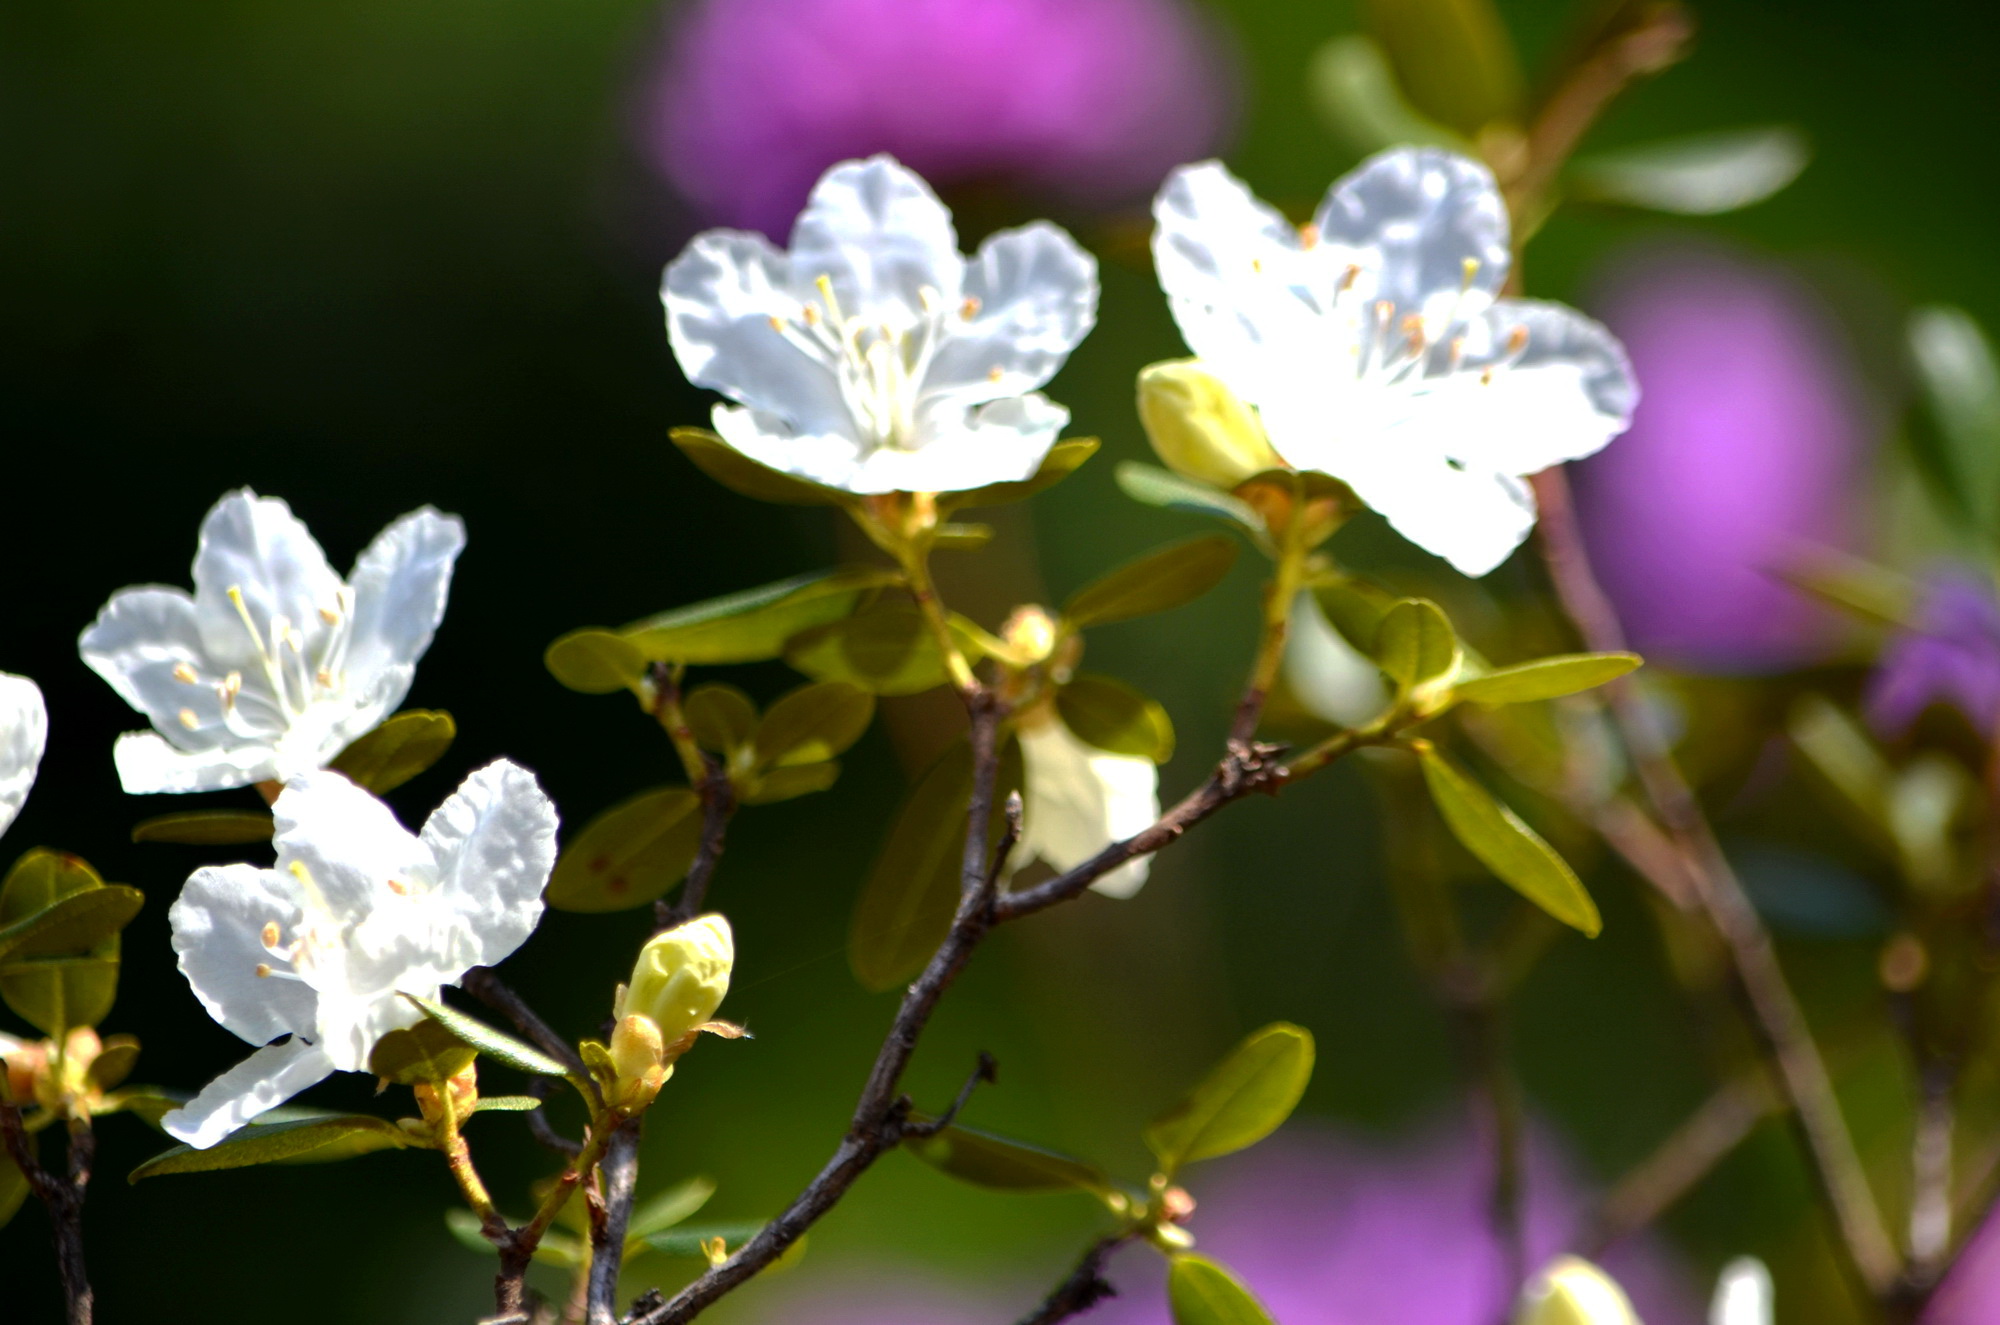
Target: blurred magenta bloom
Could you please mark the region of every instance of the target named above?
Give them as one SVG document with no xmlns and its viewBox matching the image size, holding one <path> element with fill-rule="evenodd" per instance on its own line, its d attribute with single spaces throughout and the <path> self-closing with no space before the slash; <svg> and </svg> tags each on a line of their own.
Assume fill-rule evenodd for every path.
<svg viewBox="0 0 2000 1325">
<path fill-rule="evenodd" d="M 2000 1318 L 2000 1217 L 1989 1217 L 1973 1238 L 1921 1318 L 1921 1325 L 1989 1325 Z"/>
<path fill-rule="evenodd" d="M 836 161 L 887 151 L 940 187 L 997 180 L 1049 192 L 1088 206 L 1148 197 L 1170 167 L 1214 151 L 1228 119 L 1228 80 L 1216 33 L 1180 0 L 692 0 L 669 23 L 667 45 L 643 93 L 641 133 L 645 153 L 707 220 L 783 236 L 821 171 Z"/>
<path fill-rule="evenodd" d="M 1671 664 L 1700 670 L 1765 671 L 1800 665 L 1825 654 L 1838 622 L 1782 581 L 1777 574 L 1814 548 L 1853 548 L 1858 540 L 1864 470 L 1876 434 L 1876 411 L 1835 329 L 1806 290 L 1772 264 L 1714 249 L 1676 248 L 1629 258 L 1607 282 L 1595 306 L 1631 355 L 1643 395 L 1627 435 L 1575 469 L 1579 510 L 1596 568 L 1639 651 Z"/>
<path fill-rule="evenodd" d="M 1866 717 L 1878 735 L 1888 740 L 1903 736 L 1932 704 L 1944 704 L 1959 710 L 1989 741 L 2000 723 L 2000 604 L 1991 581 L 1955 567 L 1931 575 L 1915 626 L 1893 637 L 1883 652 L 1866 690 Z"/>
</svg>

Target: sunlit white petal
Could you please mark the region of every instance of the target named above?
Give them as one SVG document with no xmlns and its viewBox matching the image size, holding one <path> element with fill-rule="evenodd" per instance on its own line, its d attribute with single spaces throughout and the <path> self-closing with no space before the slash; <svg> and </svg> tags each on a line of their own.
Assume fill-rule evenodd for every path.
<svg viewBox="0 0 2000 1325">
<path fill-rule="evenodd" d="M 45 702 L 38 686 L 27 678 L 0 672 L 0 832 L 4 832 L 20 812 L 34 782 L 45 747 L 48 721 Z"/>
<path fill-rule="evenodd" d="M 436 887 L 431 895 L 442 910 L 441 930 L 448 935 L 439 965 L 457 974 L 476 965 L 492 965 L 510 955 L 533 931 L 543 912 L 541 896 L 556 858 L 556 809 L 528 770 L 501 760 L 474 773 L 426 820 L 420 839 L 434 860 Z"/>
<path fill-rule="evenodd" d="M 164 1113 L 161 1124 L 171 1136 L 199 1150 L 211 1147 L 239 1128 L 331 1075 L 336 1068 L 323 1052 L 297 1038 L 260 1049 L 209 1083 L 188 1104 Z"/>
<path fill-rule="evenodd" d="M 1159 816 L 1157 768 L 1149 759 L 1115 755 L 1084 743 L 1055 718 L 1025 726 L 1018 735 L 1023 759 L 1023 827 L 1015 858 L 1023 865 L 1038 860 L 1061 872 L 1093 858 L 1106 847 L 1148 828 Z M 1131 897 L 1144 885 L 1151 859 L 1142 856 L 1111 871 L 1092 885 L 1095 890 L 1114 897 Z"/>
<path fill-rule="evenodd" d="M 1711 1308 L 1709 1325 L 1771 1325 L 1774 1318 L 1774 1287 L 1770 1273 L 1761 1261 L 1752 1257 L 1740 1257 L 1726 1265 L 1720 1277 Z"/>
<path fill-rule="evenodd" d="M 1313 715 L 1343 727 L 1359 727 L 1382 713 L 1389 696 L 1380 667 L 1353 647 L 1328 621 L 1308 592 L 1302 592 L 1295 598 L 1286 639 L 1283 674 L 1288 688 L 1303 707 Z"/>
<path fill-rule="evenodd" d="M 279 873 L 245 864 L 201 868 L 192 875 L 168 913 L 180 969 L 203 1006 L 217 1022 L 251 1044 L 264 1044 L 286 1034 L 311 1035 L 317 1023 L 318 995 L 298 974 L 292 951 L 301 940 L 306 911 L 296 888 L 288 887 Z"/>
</svg>

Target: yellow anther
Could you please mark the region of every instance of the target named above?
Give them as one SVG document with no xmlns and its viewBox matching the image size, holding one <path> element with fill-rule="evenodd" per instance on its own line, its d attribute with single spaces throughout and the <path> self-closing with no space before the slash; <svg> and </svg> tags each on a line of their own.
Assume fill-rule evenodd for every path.
<svg viewBox="0 0 2000 1325">
<path fill-rule="evenodd" d="M 199 682 L 199 677 L 193 668 L 187 662 L 180 662 L 174 667 L 173 672 L 175 679 L 186 684 L 195 684 Z"/>
<path fill-rule="evenodd" d="M 276 921 L 270 921 L 263 926 L 260 936 L 263 945 L 268 949 L 277 949 L 281 936 L 281 930 Z"/>
<path fill-rule="evenodd" d="M 1374 308 L 1375 315 L 1382 321 L 1386 322 L 1392 318 L 1395 310 L 1394 302 L 1386 299 L 1376 301 Z"/>
<path fill-rule="evenodd" d="M 323 667 L 316 670 L 315 679 L 319 685 L 326 688 L 331 688 L 334 683 L 334 679 L 330 671 Z"/>
<path fill-rule="evenodd" d="M 727 1248 L 725 1239 L 720 1235 L 701 1241 L 700 1248 L 711 1267 L 718 1267 L 727 1260 Z"/>
<path fill-rule="evenodd" d="M 399 896 L 408 896 L 411 891 L 410 885 L 403 881 L 395 878 L 389 878 L 387 882 L 387 886 L 391 892 Z"/>
<path fill-rule="evenodd" d="M 274 968 L 270 965 L 266 963 L 259 963 L 254 967 L 255 975 L 261 978 L 269 977 L 273 974 Z"/>
<path fill-rule="evenodd" d="M 1469 290 L 1482 266 L 1481 260 L 1474 257 L 1463 258 L 1462 271 L 1462 289 Z"/>
<path fill-rule="evenodd" d="M 178 719 L 185 728 L 192 730 L 199 726 L 199 719 L 192 709 L 182 708 L 178 714 Z"/>
<path fill-rule="evenodd" d="M 1480 383 L 1484 386 L 1490 386 L 1493 382 L 1495 378 L 1495 370 L 1491 365 L 1482 370 L 1480 377 Z"/>
<path fill-rule="evenodd" d="M 1302 246 L 1310 250 L 1320 242 L 1321 234 L 1319 227 L 1315 224 L 1307 223 L 1299 227 L 1298 231 Z"/>
<path fill-rule="evenodd" d="M 783 319 L 774 314 L 769 316 L 768 321 L 773 331 L 783 332 L 786 325 Z"/>
<path fill-rule="evenodd" d="M 811 304 L 802 305 L 801 316 L 803 321 L 809 326 L 817 326 L 823 318 L 818 306 Z"/>
<path fill-rule="evenodd" d="M 329 626 L 338 624 L 340 620 L 340 614 L 337 610 L 325 607 L 318 608 L 318 613 L 323 622 Z"/>
<path fill-rule="evenodd" d="M 1350 264 L 1345 269 L 1337 288 L 1339 293 L 1346 293 L 1354 288 L 1362 271 L 1362 267 L 1358 264 Z"/>
<path fill-rule="evenodd" d="M 1004 371 L 1000 366 L 996 365 L 989 370 L 988 376 L 988 380 L 996 383 L 1002 380 L 1004 376 Z"/>
<path fill-rule="evenodd" d="M 837 322 L 844 320 L 830 276 L 822 275 L 815 280 L 816 288 L 820 291 L 827 314 Z"/>
<path fill-rule="evenodd" d="M 982 304 L 978 297 L 968 296 L 963 300 L 959 311 L 962 318 L 969 321 L 976 317 L 981 310 Z"/>
<path fill-rule="evenodd" d="M 309 872 L 301 861 L 295 860 L 289 863 L 289 871 L 292 875 L 303 883 L 310 884 L 311 880 Z"/>
<path fill-rule="evenodd" d="M 1263 271 L 1263 264 L 1260 258 L 1253 258 L 1251 262 L 1252 271 L 1260 275 Z"/>
<path fill-rule="evenodd" d="M 1524 351 L 1529 341 L 1529 330 L 1524 326 L 1517 326 L 1510 331 L 1507 342 L 1507 349 L 1510 354 L 1518 355 Z"/>
</svg>

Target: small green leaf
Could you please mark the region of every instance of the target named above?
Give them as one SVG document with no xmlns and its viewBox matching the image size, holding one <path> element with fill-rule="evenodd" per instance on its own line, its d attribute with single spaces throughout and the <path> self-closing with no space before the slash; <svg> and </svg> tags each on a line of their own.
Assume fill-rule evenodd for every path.
<svg viewBox="0 0 2000 1325">
<path fill-rule="evenodd" d="M 645 905 L 659 897 L 684 878 L 698 850 L 701 829 L 700 798 L 687 787 L 667 787 L 645 791 L 596 816 L 560 854 L 545 893 L 547 904 L 555 909 L 579 912 L 607 912 Z"/>
<path fill-rule="evenodd" d="M 1213 1260 L 1191 1253 L 1181 1253 L 1172 1257 L 1168 1282 L 1169 1303 L 1174 1325 L 1275 1325 L 1270 1313 L 1230 1271 Z"/>
<path fill-rule="evenodd" d="M 934 549 L 944 551 L 973 551 L 984 547 L 991 542 L 995 534 L 993 527 L 982 523 L 948 523 L 939 526 L 933 531 L 932 542 Z"/>
<path fill-rule="evenodd" d="M 1573 197 L 1681 215 L 1717 215 L 1762 202 L 1790 185 L 1807 166 L 1812 154 L 1804 133 L 1789 125 L 1767 125 L 1682 137 L 1578 157 L 1570 166 L 1566 182 Z"/>
<path fill-rule="evenodd" d="M 93 889 L 66 897 L 0 930 L 0 961 L 18 961 L 32 956 L 81 956 L 123 929 L 144 905 L 144 894 L 126 885 L 100 885 Z"/>
<path fill-rule="evenodd" d="M 1064 605 L 1063 614 L 1076 627 L 1083 628 L 1155 614 L 1188 603 L 1221 582 L 1238 555 L 1235 541 L 1223 535 L 1207 535 L 1164 547 L 1117 568 L 1080 589 Z"/>
<path fill-rule="evenodd" d="M 405 1085 L 443 1082 L 456 1075 L 474 1062 L 478 1053 L 438 1021 L 426 1019 L 409 1028 L 391 1030 L 379 1038 L 369 1055 L 368 1070 L 379 1079 Z"/>
<path fill-rule="evenodd" d="M 1918 310 L 1909 320 L 1908 339 L 1912 358 L 1942 450 L 1939 460 L 1941 493 L 1976 530 L 1991 539 L 2000 536 L 2000 363 L 1991 340 L 1977 321 L 1962 309 L 1934 304 Z"/>
<path fill-rule="evenodd" d="M 927 1164 L 948 1175 L 974 1185 L 991 1189 L 1022 1192 L 1082 1191 L 1103 1197 L 1112 1191 L 1111 1180 L 1099 1167 L 1050 1151 L 972 1129 L 949 1125 L 930 1137 L 905 1139 L 904 1146 Z"/>
<path fill-rule="evenodd" d="M 1330 130 L 1360 153 L 1369 154 L 1394 146 L 1438 146 L 1465 153 L 1470 151 L 1464 137 L 1423 116 L 1405 98 L 1379 45 L 1364 35 L 1352 34 L 1328 40 L 1314 55 L 1308 76 L 1315 107 Z"/>
<path fill-rule="evenodd" d="M 72 1027 L 97 1025 L 115 1005 L 120 964 L 120 938 L 115 934 L 82 956 L 28 958 L 0 963 L 0 999 L 25 1020 L 52 1037 L 61 1037 Z"/>
<path fill-rule="evenodd" d="M 21 1206 L 30 1190 L 26 1176 L 7 1153 L 0 1149 L 0 1228 L 4 1228 Z"/>
<path fill-rule="evenodd" d="M 138 1041 L 128 1036 L 111 1036 L 104 1039 L 102 1050 L 89 1066 L 86 1075 L 91 1085 L 102 1091 L 111 1091 L 127 1079 L 136 1064 L 141 1049 Z"/>
<path fill-rule="evenodd" d="M 565 687 L 586 694 L 610 693 L 636 686 L 645 675 L 647 664 L 646 656 L 630 642 L 615 632 L 595 627 L 572 631 L 553 642 L 545 652 L 544 661 L 548 670 Z"/>
<path fill-rule="evenodd" d="M 628 1246 L 650 1235 L 679 1224 L 699 1212 L 716 1191 L 716 1182 L 705 1176 L 694 1176 L 663 1191 L 648 1199 L 633 1210 L 628 1226 Z"/>
<path fill-rule="evenodd" d="M 429 710 L 407 710 L 394 715 L 346 747 L 329 765 L 358 785 L 378 795 L 386 794 L 433 766 L 449 748 L 456 736 L 455 722 L 449 713 Z"/>
<path fill-rule="evenodd" d="M 157 842 L 197 845 L 236 845 L 269 842 L 273 836 L 274 824 L 270 812 L 243 810 L 194 810 L 174 812 L 146 819 L 133 826 L 131 837 L 134 843 Z"/>
<path fill-rule="evenodd" d="M 418 1144 L 417 1140 L 389 1120 L 367 1115 L 329 1115 L 292 1121 L 248 1124 L 209 1148 L 197 1149 L 181 1144 L 139 1165 L 129 1174 L 129 1182 L 170 1174 L 205 1172 L 272 1163 L 315 1163 L 342 1160 L 381 1150 L 406 1148 Z"/>
<path fill-rule="evenodd" d="M 1405 97 L 1419 113 L 1471 139 L 1492 123 L 1519 123 L 1525 100 L 1525 83 L 1511 37 L 1490 0 L 1368 0 L 1366 12 L 1371 32 L 1387 57 Z"/>
<path fill-rule="evenodd" d="M 939 511 L 946 514 L 960 509 L 987 507 L 1012 503 L 1034 495 L 1065 479 L 1097 452 L 1101 445 L 1095 438 L 1073 438 L 1057 442 L 1045 457 L 1035 474 L 1026 480 L 996 484 L 964 492 L 938 494 Z"/>
<path fill-rule="evenodd" d="M 1374 657 L 1382 619 L 1401 599 L 1388 591 L 1366 581 L 1331 574 L 1314 582 L 1310 591 L 1329 622 L 1352 647 L 1367 656 Z"/>
<path fill-rule="evenodd" d="M 1262 542 L 1267 537 L 1263 521 L 1253 507 L 1230 494 L 1156 466 L 1134 461 L 1122 461 L 1115 469 L 1114 478 L 1119 488 L 1129 497 L 1145 505 L 1188 512 L 1222 520 L 1240 527 Z"/>
<path fill-rule="evenodd" d="M 1096 674 L 1079 674 L 1058 690 L 1055 703 L 1064 724 L 1083 742 L 1111 753 L 1149 759 L 1156 763 L 1165 763 L 1173 753 L 1175 741 L 1172 723 L 1163 706 L 1120 680 Z"/>
<path fill-rule="evenodd" d="M 732 448 L 712 431 L 689 427 L 671 429 L 670 439 L 702 472 L 731 490 L 756 500 L 785 505 L 841 505 L 853 502 L 851 494 L 766 467 Z"/>
<path fill-rule="evenodd" d="M 645 660 L 709 665 L 761 661 L 781 656 L 789 639 L 803 631 L 848 617 L 881 588 L 901 582 L 901 574 L 891 568 L 860 566 L 815 572 L 667 612 L 626 626 L 619 633 Z"/>
<path fill-rule="evenodd" d="M 726 1253 L 733 1254 L 760 1232 L 765 1225 L 761 1222 L 737 1222 L 731 1223 L 662 1230 L 637 1240 L 647 1250 L 676 1257 L 703 1259 L 707 1256 L 702 1245 L 719 1237 L 724 1239 Z"/>
<path fill-rule="evenodd" d="M 123 885 L 105 885 L 93 869 L 78 857 L 39 848 L 20 856 L 0 890 L 0 997 L 18 1014 L 47 1034 L 61 1037 L 70 1027 L 94 1025 L 108 1014 L 116 998 L 120 948 L 119 932 L 143 905 L 143 893 Z"/>
<path fill-rule="evenodd" d="M 532 1261 L 572 1270 L 583 1263 L 583 1245 L 580 1240 L 552 1230 L 545 1234 L 531 1254 Z M 487 1255 L 497 1255 L 497 1250 L 484 1234 L 479 1217 L 468 1209 L 455 1208 L 445 1211 L 445 1223 L 455 1240 L 467 1249 Z"/>
<path fill-rule="evenodd" d="M 905 597 L 880 599 L 846 619 L 803 631 L 788 643 L 783 654 L 789 665 L 819 681 L 844 682 L 875 695 L 913 695 L 946 684 L 949 678 L 944 659 L 921 611 Z M 976 632 L 954 620 L 954 642 L 969 659 L 976 662 L 985 652 Z"/>
<path fill-rule="evenodd" d="M 428 999 L 405 992 L 400 995 L 444 1027 L 465 1044 L 500 1063 L 526 1073 L 557 1077 L 568 1076 L 569 1068 L 529 1045 L 435 1000 Z"/>
<path fill-rule="evenodd" d="M 502 1112 L 532 1112 L 542 1107 L 544 1101 L 538 1097 L 526 1095 L 508 1095 L 504 1096 L 481 1096 L 473 1106 L 474 1113 L 495 1111 Z"/>
<path fill-rule="evenodd" d="M 1423 599 L 1406 598 L 1396 603 L 1383 617 L 1375 638 L 1374 657 L 1407 701 L 1420 708 L 1455 675 L 1462 658 L 1462 649 L 1448 619 L 1434 603 Z"/>
<path fill-rule="evenodd" d="M 683 709 L 689 729 L 700 747 L 715 753 L 728 755 L 738 748 L 748 745 L 757 731 L 758 715 L 754 702 L 740 688 L 722 683 L 710 683 L 695 688 L 684 698 Z"/>
<path fill-rule="evenodd" d="M 958 904 L 972 774 L 970 752 L 962 742 L 952 747 L 921 775 L 905 797 L 865 883 L 851 922 L 848 949 L 851 967 L 861 984 L 874 993 L 893 988 L 921 968 L 946 934 Z M 993 831 L 998 831 L 1007 794 L 1020 786 L 1020 747 L 1010 742 L 1002 758 L 994 801 Z"/>
<path fill-rule="evenodd" d="M 1304 1093 L 1314 1065 L 1314 1041 L 1308 1030 L 1279 1021 L 1249 1035 L 1178 1104 L 1147 1127 L 1144 1138 L 1170 1179 L 1189 1163 L 1238 1151 L 1266 1137 L 1287 1119 Z"/>
<path fill-rule="evenodd" d="M 781 766 L 753 776 L 741 797 L 743 803 L 749 805 L 772 804 L 826 790 L 835 784 L 841 768 L 836 760 L 819 763 Z"/>
<path fill-rule="evenodd" d="M 1491 705 L 1518 704 L 1562 697 L 1590 689 L 1633 671 L 1643 663 L 1639 655 L 1628 653 L 1603 653 L 1553 656 L 1499 669 L 1454 685 L 1453 695 L 1458 700 Z"/>
<path fill-rule="evenodd" d="M 1427 787 L 1448 828 L 1467 850 L 1504 882 L 1558 920 L 1593 938 L 1601 931 L 1601 919 L 1593 900 L 1566 861 L 1510 809 L 1463 773 L 1429 742 L 1417 741 L 1410 747 L 1418 754 Z"/>
<path fill-rule="evenodd" d="M 844 682 L 832 681 L 805 685 L 785 694 L 772 704 L 755 733 L 756 760 L 760 766 L 800 765 L 825 763 L 847 750 L 866 730 L 874 714 L 875 702 L 866 690 Z"/>
</svg>

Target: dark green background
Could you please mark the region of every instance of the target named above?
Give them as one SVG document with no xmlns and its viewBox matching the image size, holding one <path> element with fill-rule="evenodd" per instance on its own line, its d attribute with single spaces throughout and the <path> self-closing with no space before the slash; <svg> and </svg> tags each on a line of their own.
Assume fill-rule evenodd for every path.
<svg viewBox="0 0 2000 1325">
<path fill-rule="evenodd" d="M 130 822 L 165 807 L 120 796 L 108 752 L 134 718 L 76 659 L 73 639 L 113 588 L 184 580 L 198 518 L 220 492 L 243 483 L 290 500 L 341 566 L 389 518 L 426 501 L 466 516 L 471 536 L 444 625 L 409 700 L 457 714 L 460 746 L 394 799 L 414 822 L 468 769 L 502 752 L 537 769 L 572 825 L 633 790 L 674 778 L 665 744 L 622 700 L 565 693 L 541 669 L 546 641 L 577 624 L 614 622 L 828 562 L 836 537 L 826 515 L 761 508 L 708 484 L 664 440 L 706 413 L 667 355 L 655 294 L 658 266 L 687 236 L 622 141 L 623 96 L 657 12 L 630 0 L 327 0 L 72 1 L 0 11 L 0 406 L 8 465 L 0 666 L 38 679 L 53 710 L 49 756 L 9 847 L 63 846 L 152 898 L 127 935 L 125 999 L 105 1028 L 143 1039 L 140 1079 L 193 1088 L 244 1050 L 202 1014 L 171 964 L 165 909 L 199 851 L 126 845 Z M 1344 769 L 1275 803 L 1253 803 L 1166 856 L 1137 902 L 1090 901 L 996 937 L 947 1004 L 912 1073 L 919 1097 L 940 1102 L 982 1047 L 1003 1065 L 975 1118 L 1139 1170 L 1138 1124 L 1243 1030 L 1281 1016 L 1313 1028 L 1322 1052 L 1309 1112 L 1386 1131 L 1456 1109 L 1445 1026 L 1408 972 L 1381 887 L 1370 785 Z M 1602 143 L 1776 119 L 1804 125 L 1819 156 L 1789 193 L 1716 227 L 1807 263 L 1864 309 L 1894 298 L 1953 300 L 2000 324 L 1991 120 L 2000 42 L 1989 16 L 1963 3 L 1714 3 L 1695 60 L 1634 98 L 1603 128 Z M 832 793 L 743 815 L 712 897 L 736 922 L 742 961 L 727 1009 L 759 1037 L 692 1058 L 648 1123 L 648 1185 L 699 1171 L 721 1180 L 716 1215 L 769 1213 L 815 1168 L 836 1138 L 892 1003 L 857 991 L 841 954 L 848 909 L 902 775 L 878 731 Z M 327 1322 L 467 1319 L 485 1304 L 487 1266 L 449 1240 L 438 1216 L 453 1200 L 442 1166 L 415 1152 L 331 1167 L 122 1182 L 161 1141 L 127 1118 L 106 1120 L 87 1222 L 102 1319 Z M 1599 870 L 1606 936 L 1564 942 L 1527 989 L 1515 1023 L 1520 1067 L 1534 1104 L 1607 1174 L 1640 1156 L 1705 1089 L 1700 1060 L 1629 878 Z M 1108 454 L 1005 529 L 1014 583 L 1060 594 L 1103 565 L 1192 526 L 1119 497 L 1107 460 L 1144 454 L 1128 396 L 1136 367 L 1180 351 L 1147 270 L 1127 257 L 1106 269 L 1103 323 L 1055 387 Z M 895 1155 L 812 1238 L 815 1264 L 865 1253 L 1018 1282 L 1052 1280 L 1092 1226 L 1083 1202 L 1009 1200 L 959 1189 Z M 1214 7 L 1241 40 L 1247 109 L 1234 164 L 1267 197 L 1306 203 L 1350 160 L 1307 109 L 1304 65 L 1314 45 L 1355 25 L 1348 5 L 1237 0 Z M 1182 728 L 1166 789 L 1189 786 L 1215 746 L 1253 627 L 1254 579 L 1241 568 L 1219 593 L 1173 616 L 1104 632 L 1092 660 L 1165 698 Z M 1673 1227 L 1700 1266 L 1751 1249 L 1812 1275 L 1817 1233 L 1786 1138 L 1767 1130 L 1678 1215 Z M 631 915 L 551 917 L 507 972 L 561 1025 L 582 1034 L 602 1016 L 645 924 Z M 1570 298 L 1606 247 L 1654 223 L 1567 216 L 1533 250 L 1536 292 Z M 8 1319 L 53 1319 L 56 1300 L 42 1213 L 31 1206 L 0 1237 Z M 1788 948 L 1818 1006 L 1865 997 L 1866 948 Z M 492 1117 L 472 1137 L 513 1206 L 544 1159 L 513 1120 Z M 1553 46 L 1569 6 L 1506 5 L 1531 59 Z M 366 1105 L 370 1083 L 347 1077 L 314 1097 Z M 793 681 L 775 667 L 735 678 L 766 698 Z M 1109 226 L 1086 242 L 1129 255 Z"/>
</svg>

